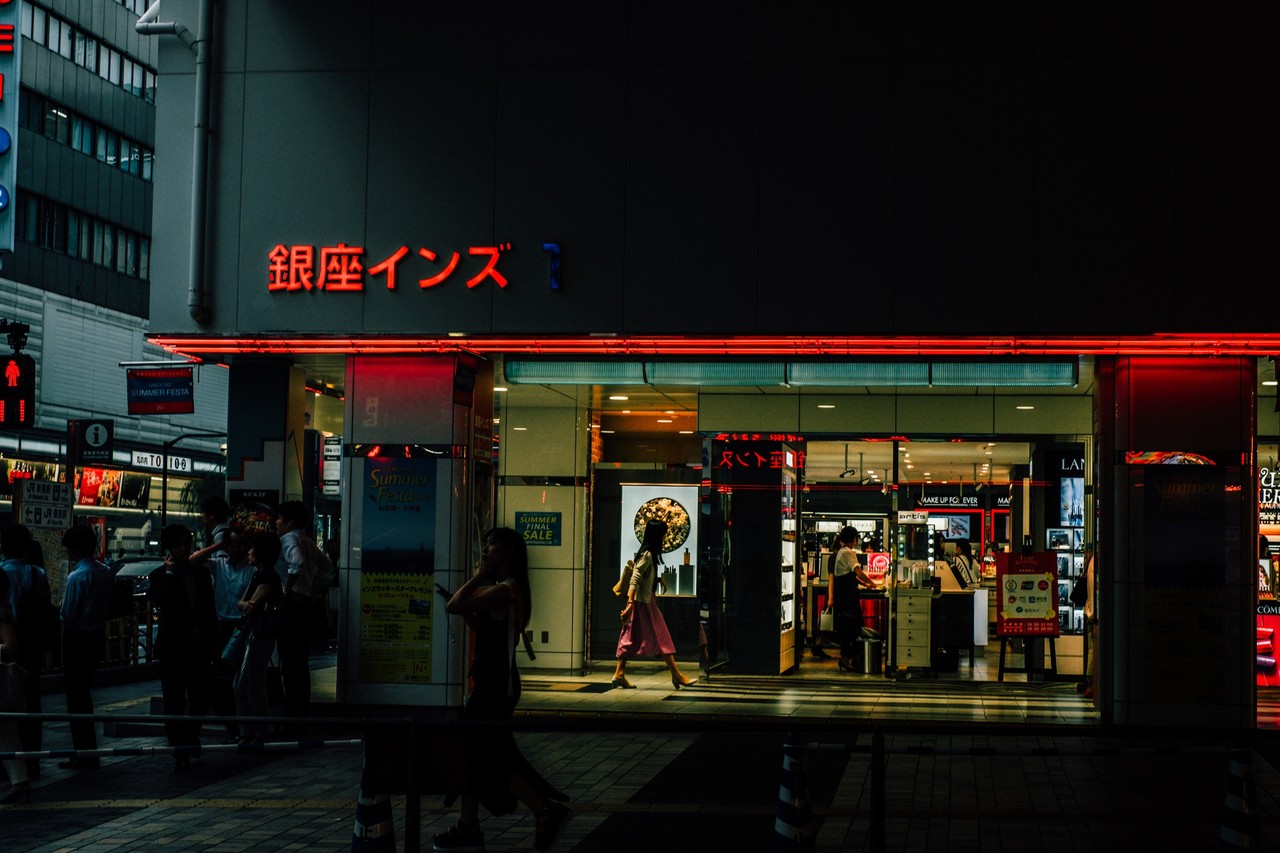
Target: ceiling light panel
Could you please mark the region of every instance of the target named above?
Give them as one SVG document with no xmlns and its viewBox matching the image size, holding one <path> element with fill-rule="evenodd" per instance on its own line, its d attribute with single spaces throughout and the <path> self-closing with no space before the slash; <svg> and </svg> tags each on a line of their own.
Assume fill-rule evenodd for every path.
<svg viewBox="0 0 1280 853">
<path fill-rule="evenodd" d="M 994 359 L 986 362 L 933 362 L 930 366 L 933 386 L 1014 386 L 1075 387 L 1079 380 L 1079 360 L 1039 361 L 1021 361 L 1006 359 Z"/>
<path fill-rule="evenodd" d="M 640 384 L 645 382 L 643 364 L 637 361 L 613 360 L 532 360 L 507 357 L 502 364 L 506 381 L 521 384 Z"/>
<path fill-rule="evenodd" d="M 894 387 L 927 386 L 929 382 L 928 364 L 924 362 L 798 362 L 787 365 L 787 381 L 794 386 L 879 386 Z"/>
<path fill-rule="evenodd" d="M 778 385 L 786 380 L 784 363 L 778 362 L 674 362 L 650 362 L 645 364 L 645 370 L 649 383 L 656 385 L 712 385 L 725 386 Z"/>
</svg>

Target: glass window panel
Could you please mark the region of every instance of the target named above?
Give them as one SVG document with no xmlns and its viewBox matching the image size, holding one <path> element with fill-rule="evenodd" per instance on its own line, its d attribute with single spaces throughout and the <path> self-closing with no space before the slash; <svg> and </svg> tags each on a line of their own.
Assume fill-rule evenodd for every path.
<svg viewBox="0 0 1280 853">
<path fill-rule="evenodd" d="M 157 81 L 155 73 L 150 70 L 145 70 L 144 99 L 149 103 L 154 103 Z"/>
<path fill-rule="evenodd" d="M 24 193 L 20 198 L 20 202 L 17 208 L 18 215 L 16 225 L 16 233 L 18 238 L 34 244 L 36 235 L 37 209 L 37 200 L 29 194 Z"/>
<path fill-rule="evenodd" d="M 115 227 L 109 223 L 103 223 L 103 244 L 102 265 L 107 268 L 114 268 L 115 264 Z"/>
<path fill-rule="evenodd" d="M 110 165 L 117 165 L 119 156 L 119 136 L 113 132 L 108 131 L 106 134 L 106 155 L 105 162 Z"/>
<path fill-rule="evenodd" d="M 121 81 L 121 65 L 122 55 L 117 51 L 113 49 L 109 53 L 109 58 L 108 81 L 115 85 L 119 85 Z"/>
<path fill-rule="evenodd" d="M 150 150 L 143 149 L 142 153 L 141 174 L 144 181 L 152 181 L 152 171 L 154 155 Z"/>
<path fill-rule="evenodd" d="M 88 261 L 92 259 L 93 243 L 93 223 L 91 218 L 87 216 L 81 216 L 78 224 L 79 234 L 79 249 L 78 256 L 80 259 Z"/>
<path fill-rule="evenodd" d="M 124 272 L 131 276 L 138 277 L 138 236 L 135 234 L 129 234 L 125 244 L 125 251 Z"/>
<path fill-rule="evenodd" d="M 75 150 L 92 156 L 93 151 L 95 127 L 93 122 L 78 115 L 73 115 L 71 121 L 71 145 Z"/>
<path fill-rule="evenodd" d="M 149 279 L 149 239 L 140 236 L 139 243 L 139 262 L 138 277 L 142 279 Z"/>
<path fill-rule="evenodd" d="M 105 223 L 95 220 L 93 224 L 93 248 L 91 261 L 98 265 L 103 265 L 103 248 L 107 240 L 107 236 L 105 232 L 106 227 Z"/>
<path fill-rule="evenodd" d="M 50 247 L 56 251 L 63 253 L 67 253 L 68 210 L 60 204 L 51 204 L 51 222 Z"/>
<path fill-rule="evenodd" d="M 129 151 L 128 170 L 131 174 L 138 175 L 141 168 L 141 153 L 140 146 L 135 142 L 130 141 L 129 146 Z"/>
<path fill-rule="evenodd" d="M 69 22 L 63 21 L 61 25 L 62 32 L 59 47 L 59 54 L 65 58 L 72 59 L 74 44 L 74 38 L 73 29 Z"/>
<path fill-rule="evenodd" d="M 43 108 L 43 99 L 39 94 L 26 89 L 19 100 L 19 127 L 39 131 L 38 122 L 42 122 Z M 33 116 L 35 117 L 33 125 Z"/>
<path fill-rule="evenodd" d="M 112 51 L 106 44 L 98 43 L 98 57 L 96 70 L 99 76 L 108 80 L 110 73 L 111 57 Z"/>
<path fill-rule="evenodd" d="M 66 215 L 67 221 L 66 245 L 65 250 L 68 255 L 72 257 L 78 257 L 79 249 L 79 240 L 80 234 L 79 229 L 82 216 L 77 212 L 68 210 Z"/>
<path fill-rule="evenodd" d="M 106 162 L 108 142 L 110 135 L 109 131 L 103 126 L 97 126 L 95 130 L 95 139 L 94 156 L 98 161 Z"/>
<path fill-rule="evenodd" d="M 70 119 L 66 111 L 57 105 L 52 105 L 49 114 L 52 121 L 50 128 L 52 132 L 48 134 L 50 138 L 64 145 L 68 145 L 70 141 Z"/>
<path fill-rule="evenodd" d="M 28 3 L 23 3 L 21 7 L 21 17 L 20 30 L 22 35 L 28 38 L 32 38 L 32 19 L 34 12 L 34 8 Z"/>
<path fill-rule="evenodd" d="M 75 40 L 73 60 L 77 65 L 93 70 L 92 58 L 96 56 L 96 42 L 83 32 L 77 31 L 75 35 Z"/>
<path fill-rule="evenodd" d="M 118 229 L 116 235 L 116 243 L 115 262 L 114 267 L 117 272 L 128 273 L 127 265 L 128 253 L 127 249 L 128 239 L 128 234 L 124 229 Z"/>
<path fill-rule="evenodd" d="M 55 218 L 54 213 L 55 205 L 46 199 L 41 199 L 39 207 L 40 227 L 39 225 L 38 244 L 44 248 L 51 248 L 53 244 L 53 235 Z"/>
<path fill-rule="evenodd" d="M 43 44 L 46 38 L 47 26 L 47 13 L 41 8 L 32 6 L 32 23 L 30 37 L 33 41 Z"/>
</svg>

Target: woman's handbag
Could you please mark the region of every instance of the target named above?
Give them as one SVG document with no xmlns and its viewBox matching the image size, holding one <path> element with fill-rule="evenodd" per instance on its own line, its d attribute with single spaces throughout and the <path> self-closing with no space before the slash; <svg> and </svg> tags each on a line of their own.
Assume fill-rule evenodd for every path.
<svg viewBox="0 0 1280 853">
<path fill-rule="evenodd" d="M 25 690 L 26 670 L 16 662 L 0 663 L 0 711 L 11 712 L 21 712 L 26 710 Z"/>
<path fill-rule="evenodd" d="M 220 659 L 222 664 L 233 669 L 238 669 L 243 660 L 247 639 L 246 629 L 243 622 L 234 629 L 221 653 Z"/>
</svg>

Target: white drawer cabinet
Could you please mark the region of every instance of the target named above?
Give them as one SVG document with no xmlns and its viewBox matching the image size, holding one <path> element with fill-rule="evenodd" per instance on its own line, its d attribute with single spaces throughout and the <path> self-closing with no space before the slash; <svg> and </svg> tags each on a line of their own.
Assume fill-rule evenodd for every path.
<svg viewBox="0 0 1280 853">
<path fill-rule="evenodd" d="M 895 633 L 894 638 L 895 664 L 900 667 L 925 668 L 931 666 L 930 628 L 932 591 L 927 589 L 898 589 L 895 598 Z"/>
</svg>

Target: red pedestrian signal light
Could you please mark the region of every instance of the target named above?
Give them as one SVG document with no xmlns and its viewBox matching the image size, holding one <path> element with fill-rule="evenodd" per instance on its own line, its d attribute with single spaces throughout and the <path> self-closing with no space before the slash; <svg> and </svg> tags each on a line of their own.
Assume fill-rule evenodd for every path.
<svg viewBox="0 0 1280 853">
<path fill-rule="evenodd" d="M 36 365 L 33 357 L 19 352 L 0 357 L 0 428 L 7 429 L 27 428 L 33 425 L 35 420 Z"/>
</svg>

